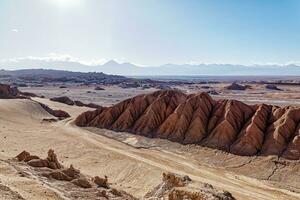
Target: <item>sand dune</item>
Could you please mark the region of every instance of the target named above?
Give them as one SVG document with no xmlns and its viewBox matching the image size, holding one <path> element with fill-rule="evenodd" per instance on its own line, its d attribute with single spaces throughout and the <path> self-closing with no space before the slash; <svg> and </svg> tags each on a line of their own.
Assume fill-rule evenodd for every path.
<svg viewBox="0 0 300 200">
<path fill-rule="evenodd" d="M 53 117 L 47 112 L 37 103 L 33 101 L 26 99 L 12 99 L 10 100 L 0 99 L 0 113 L 1 121 L 9 121 L 13 123 L 30 122 L 35 122 L 45 118 Z"/>
</svg>

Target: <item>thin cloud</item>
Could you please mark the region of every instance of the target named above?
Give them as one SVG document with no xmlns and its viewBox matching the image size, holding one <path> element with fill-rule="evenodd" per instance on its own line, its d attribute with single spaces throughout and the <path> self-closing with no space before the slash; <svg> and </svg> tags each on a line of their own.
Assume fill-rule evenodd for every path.
<svg viewBox="0 0 300 200">
<path fill-rule="evenodd" d="M 20 31 L 17 29 L 11 29 L 12 32 L 18 33 Z"/>
<path fill-rule="evenodd" d="M 273 62 L 257 62 L 247 63 L 229 62 L 205 62 L 195 61 L 191 61 L 189 62 L 183 63 L 183 65 L 187 64 L 188 65 L 238 65 L 250 67 L 263 66 L 275 66 L 282 67 L 292 65 L 300 66 L 300 61 L 291 61 L 283 63 Z"/>
<path fill-rule="evenodd" d="M 50 53 L 44 56 L 34 56 L 18 57 L 12 58 L 0 59 L 0 64 L 11 63 L 21 63 L 24 61 L 28 61 L 32 60 L 32 61 L 55 62 L 74 62 L 82 64 L 88 66 L 95 66 L 102 65 L 112 59 L 109 59 L 102 58 L 96 59 L 83 59 L 67 54 Z M 193 66 L 202 65 L 238 65 L 250 67 L 268 66 L 273 67 L 277 66 L 278 67 L 282 67 L 291 65 L 295 65 L 300 67 L 300 61 L 294 60 L 295 61 L 284 62 L 286 63 L 264 62 L 255 62 L 249 63 L 225 62 L 208 62 L 194 61 L 179 63 L 168 63 L 171 65 L 195 65 Z M 133 62 L 123 57 L 121 58 L 113 58 L 115 61 L 121 64 L 124 63 L 130 63 L 140 67 L 147 67 L 150 65 L 146 65 L 138 63 Z"/>
<path fill-rule="evenodd" d="M 86 60 L 77 58 L 72 56 L 68 54 L 63 54 L 51 53 L 45 56 L 31 56 L 12 58 L 4 59 L 0 60 L 0 63 L 19 63 L 23 61 L 30 60 L 35 61 L 54 62 L 60 61 L 63 62 L 76 62 L 84 65 L 91 66 L 95 66 L 103 64 L 109 60 L 103 59 L 92 59 Z"/>
</svg>

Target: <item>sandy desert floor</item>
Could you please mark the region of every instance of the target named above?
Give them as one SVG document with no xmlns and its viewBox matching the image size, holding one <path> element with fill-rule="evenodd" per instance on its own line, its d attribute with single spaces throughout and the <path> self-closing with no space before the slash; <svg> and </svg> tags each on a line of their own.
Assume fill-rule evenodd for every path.
<svg viewBox="0 0 300 200">
<path fill-rule="evenodd" d="M 84 173 L 91 176 L 97 175 L 102 176 L 107 175 L 114 186 L 140 198 L 159 183 L 163 172 L 172 172 L 190 176 L 195 184 L 209 183 L 219 189 L 229 191 L 238 199 L 300 199 L 299 180 L 299 164 L 292 162 L 283 167 L 274 164 L 275 158 L 238 157 L 215 150 L 188 145 L 185 146 L 162 140 L 145 138 L 124 133 L 117 133 L 107 130 L 91 128 L 80 128 L 73 125 L 72 120 L 80 113 L 90 108 L 71 106 L 39 98 L 33 98 L 35 101 L 18 99 L 12 100 L 0 100 L 0 119 L 1 123 L 0 130 L 0 195 L 0 199 L 6 199 L 11 198 L 16 200 L 19 194 L 26 199 L 63 199 L 62 195 L 53 188 L 42 184 L 34 178 L 20 177 L 14 167 L 5 161 L 15 156 L 21 151 L 25 150 L 42 157 L 48 149 L 53 148 L 60 156 L 60 160 L 66 165 L 72 164 L 78 168 Z M 54 109 L 63 109 L 71 114 L 71 118 L 54 123 L 44 122 L 41 119 L 53 118 L 34 101 L 45 103 Z M 101 105 L 108 105 L 108 99 L 104 99 Z M 128 95 L 124 91 L 123 98 Z M 140 92 L 135 89 L 135 93 Z"/>
<path fill-rule="evenodd" d="M 277 105 L 300 105 L 300 86 L 279 85 L 278 88 L 282 90 L 270 90 L 265 88 L 265 85 L 261 84 L 248 84 L 253 88 L 242 91 L 236 90 L 228 90 L 223 88 L 230 83 L 219 83 L 217 84 L 203 84 L 181 85 L 173 87 L 181 90 L 187 93 L 192 93 L 205 92 L 213 90 L 219 93 L 218 95 L 210 95 L 214 98 L 219 99 L 227 98 L 225 99 L 234 99 L 242 101 L 248 104 L 254 104 L 261 103 Z M 110 106 L 119 102 L 125 99 L 130 98 L 139 94 L 152 92 L 158 89 L 153 88 L 146 89 L 138 88 L 128 88 L 124 89 L 117 86 L 101 86 L 106 90 L 94 90 L 95 86 L 73 86 L 75 85 L 64 88 L 59 88 L 59 86 L 30 87 L 26 88 L 20 88 L 21 91 L 28 92 L 32 92 L 38 95 L 43 95 L 48 98 L 59 96 L 67 96 L 75 100 L 80 100 L 86 103 L 91 103 L 89 102 L 97 103 L 104 106 Z"/>
</svg>

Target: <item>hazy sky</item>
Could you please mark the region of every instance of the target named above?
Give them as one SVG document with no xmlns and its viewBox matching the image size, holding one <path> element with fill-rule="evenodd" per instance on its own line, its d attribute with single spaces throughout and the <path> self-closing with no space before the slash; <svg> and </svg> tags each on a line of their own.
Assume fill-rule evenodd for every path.
<svg viewBox="0 0 300 200">
<path fill-rule="evenodd" d="M 80 59 L 100 62 L 111 59 L 116 59 L 146 65 L 157 65 L 167 63 L 184 63 L 195 62 L 218 63 L 239 63 L 243 64 L 260 63 L 284 63 L 300 60 L 300 1 L 294 0 L 178 0 L 0 0 L 0 59 L 31 56 L 36 57 L 51 55 L 70 55 Z"/>
</svg>

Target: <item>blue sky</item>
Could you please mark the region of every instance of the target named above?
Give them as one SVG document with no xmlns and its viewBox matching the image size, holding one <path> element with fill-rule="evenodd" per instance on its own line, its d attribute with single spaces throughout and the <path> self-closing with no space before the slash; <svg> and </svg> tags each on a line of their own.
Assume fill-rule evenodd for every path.
<svg viewBox="0 0 300 200">
<path fill-rule="evenodd" d="M 0 59 L 27 57 L 40 57 L 52 55 L 61 57 L 65 55 L 87 61 L 103 62 L 107 60 L 113 59 L 147 65 L 158 65 L 168 63 L 238 63 L 242 64 L 265 63 L 278 63 L 283 64 L 291 62 L 300 62 L 300 1 L 294 0 L 145 0 L 0 0 Z"/>
</svg>

